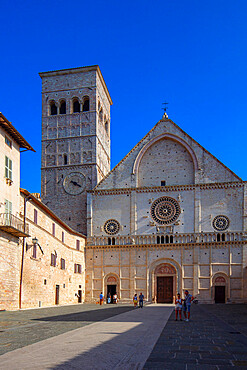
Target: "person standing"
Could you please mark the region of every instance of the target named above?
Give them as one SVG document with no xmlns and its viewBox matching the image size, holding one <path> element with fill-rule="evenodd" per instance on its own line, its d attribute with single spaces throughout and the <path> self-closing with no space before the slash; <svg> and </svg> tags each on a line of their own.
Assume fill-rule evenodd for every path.
<svg viewBox="0 0 247 370">
<path fill-rule="evenodd" d="M 137 307 L 138 302 L 138 298 L 136 293 L 133 298 L 134 307 Z"/>
<path fill-rule="evenodd" d="M 117 299 L 117 294 L 116 292 L 113 296 L 113 303 L 116 304 L 117 304 L 118 298 Z"/>
<path fill-rule="evenodd" d="M 139 307 L 142 308 L 143 308 L 143 304 L 144 296 L 142 293 L 142 291 L 139 296 Z"/>
<path fill-rule="evenodd" d="M 181 322 L 182 320 L 181 314 L 182 306 L 182 298 L 181 300 L 180 295 L 178 292 L 177 297 L 175 301 L 176 306 L 175 307 L 175 319 L 177 322 L 178 316 L 178 311 L 179 313 L 179 317 Z"/>
<path fill-rule="evenodd" d="M 110 291 L 107 296 L 107 303 L 110 304 L 111 302 L 111 296 Z"/>
<path fill-rule="evenodd" d="M 100 299 L 100 305 L 104 304 L 103 303 L 104 297 L 102 293 L 102 291 L 99 297 Z"/>
<path fill-rule="evenodd" d="M 190 317 L 190 315 L 191 303 L 194 298 L 191 294 L 189 294 L 188 290 L 185 290 L 185 296 L 184 300 L 183 309 L 184 313 L 185 321 L 189 321 Z M 187 311 L 188 313 L 188 318 L 187 315 Z"/>
</svg>

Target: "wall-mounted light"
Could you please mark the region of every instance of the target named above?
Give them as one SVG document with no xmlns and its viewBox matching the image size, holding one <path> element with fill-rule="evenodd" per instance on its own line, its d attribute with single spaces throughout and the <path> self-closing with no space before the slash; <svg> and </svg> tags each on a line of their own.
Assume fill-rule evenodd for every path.
<svg viewBox="0 0 247 370">
<path fill-rule="evenodd" d="M 38 245 L 40 249 L 42 254 L 44 254 L 43 250 L 39 243 L 38 242 L 38 238 L 37 240 L 36 235 L 33 239 L 32 237 L 32 244 L 28 245 L 30 244 L 26 243 L 26 251 L 34 246 Z"/>
</svg>

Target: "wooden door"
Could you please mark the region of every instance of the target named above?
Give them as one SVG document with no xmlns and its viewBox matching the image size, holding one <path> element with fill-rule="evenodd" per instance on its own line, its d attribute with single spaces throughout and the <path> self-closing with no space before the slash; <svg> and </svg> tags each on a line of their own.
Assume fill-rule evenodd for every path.
<svg viewBox="0 0 247 370">
<path fill-rule="evenodd" d="M 58 305 L 59 303 L 59 285 L 56 285 L 55 301 L 55 304 Z"/>
<path fill-rule="evenodd" d="M 81 303 L 82 301 L 82 290 L 78 290 L 78 294 L 77 295 L 78 299 L 78 303 Z"/>
<path fill-rule="evenodd" d="M 157 303 L 173 303 L 173 277 L 157 277 Z"/>
<path fill-rule="evenodd" d="M 225 303 L 225 286 L 215 286 L 215 303 Z"/>
</svg>

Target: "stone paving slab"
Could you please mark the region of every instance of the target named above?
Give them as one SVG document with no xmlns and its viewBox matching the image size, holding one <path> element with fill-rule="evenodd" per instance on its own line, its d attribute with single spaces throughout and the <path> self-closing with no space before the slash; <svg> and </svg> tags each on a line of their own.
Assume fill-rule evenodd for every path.
<svg viewBox="0 0 247 370">
<path fill-rule="evenodd" d="M 114 316 L 134 309 L 132 305 L 103 305 L 101 306 L 93 304 L 80 304 L 78 305 L 58 306 L 54 307 L 34 309 L 15 311 L 4 311 L 0 312 L 0 355 L 18 348 L 24 347 L 30 344 L 79 328 Z"/>
<path fill-rule="evenodd" d="M 147 361 L 144 366 L 144 369 L 208 369 L 226 369 L 236 367 L 239 369 L 247 369 L 247 333 L 246 329 L 247 319 L 247 305 L 192 305 L 191 311 L 191 321 L 187 322 L 183 321 L 175 321 L 175 313 L 172 314 L 167 324 L 163 330 Z"/>
<path fill-rule="evenodd" d="M 169 318 L 174 308 L 172 305 L 149 305 L 141 309 L 135 309 L 80 328 L 30 345 L 23 348 L 12 351 L 1 356 L 1 369 L 16 370 L 23 370 L 30 369 L 34 370 L 49 369 L 59 370 L 70 369 L 142 369 L 153 348 Z"/>
</svg>

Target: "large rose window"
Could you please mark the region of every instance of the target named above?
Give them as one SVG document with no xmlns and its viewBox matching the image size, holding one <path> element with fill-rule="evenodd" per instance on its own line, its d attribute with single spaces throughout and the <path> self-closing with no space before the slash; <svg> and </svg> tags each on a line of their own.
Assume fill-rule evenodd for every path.
<svg viewBox="0 0 247 370">
<path fill-rule="evenodd" d="M 155 222 L 162 225 L 174 223 L 178 218 L 181 212 L 179 204 L 174 198 L 168 197 L 161 197 L 154 201 L 151 206 L 151 216 Z"/>
</svg>

